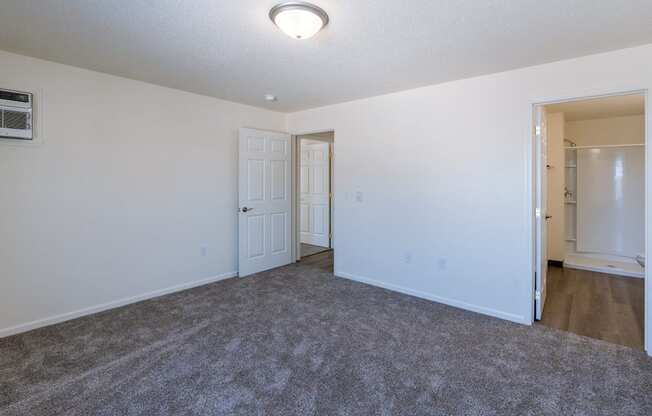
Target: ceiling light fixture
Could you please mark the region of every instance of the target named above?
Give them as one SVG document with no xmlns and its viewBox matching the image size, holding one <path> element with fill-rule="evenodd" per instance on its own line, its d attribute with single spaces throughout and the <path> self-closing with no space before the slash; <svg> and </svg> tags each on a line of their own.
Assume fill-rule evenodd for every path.
<svg viewBox="0 0 652 416">
<path fill-rule="evenodd" d="M 306 2 L 295 1 L 282 3 L 275 6 L 270 10 L 269 15 L 270 19 L 285 33 L 292 38 L 303 40 L 312 37 L 328 24 L 329 18 L 326 12 L 317 6 Z"/>
</svg>

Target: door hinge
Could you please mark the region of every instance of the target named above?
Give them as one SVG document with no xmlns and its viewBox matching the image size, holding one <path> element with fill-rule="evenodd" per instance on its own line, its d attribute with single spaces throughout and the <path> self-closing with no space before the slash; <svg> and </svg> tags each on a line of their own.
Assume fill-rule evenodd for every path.
<svg viewBox="0 0 652 416">
<path fill-rule="evenodd" d="M 537 125 L 535 129 L 536 133 L 536 135 L 541 135 L 541 126 L 539 125 Z"/>
<path fill-rule="evenodd" d="M 535 300 L 537 300 L 537 301 L 541 300 L 541 292 L 537 290 L 536 292 L 535 290 Z"/>
<path fill-rule="evenodd" d="M 536 218 L 540 218 L 541 216 L 541 210 L 540 208 L 536 208 L 535 210 L 535 214 Z"/>
</svg>

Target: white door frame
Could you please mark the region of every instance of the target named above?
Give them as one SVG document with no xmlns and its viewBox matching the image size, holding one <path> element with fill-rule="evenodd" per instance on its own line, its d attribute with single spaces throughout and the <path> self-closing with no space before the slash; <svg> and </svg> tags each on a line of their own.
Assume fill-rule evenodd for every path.
<svg viewBox="0 0 652 416">
<path fill-rule="evenodd" d="M 529 322 L 534 322 L 536 254 L 536 217 L 535 213 L 536 199 L 536 159 L 538 155 L 536 151 L 536 136 L 532 127 L 535 123 L 536 106 L 555 104 L 559 103 L 625 95 L 639 94 L 644 96 L 645 108 L 645 214 L 644 222 L 645 226 L 645 248 L 646 266 L 649 262 L 650 250 L 652 243 L 652 213 L 650 199 L 652 195 L 652 148 L 652 139 L 649 126 L 652 121 L 652 113 L 649 103 L 649 93 L 647 88 L 633 88 L 626 88 L 587 92 L 585 95 L 571 94 L 563 96 L 547 97 L 543 99 L 530 101 L 530 119 L 528 124 L 530 135 L 528 150 L 528 171 L 529 177 L 528 186 L 529 199 L 527 215 L 530 219 L 531 238 L 530 243 L 530 255 L 531 275 L 529 279 L 531 287 L 529 294 L 529 303 L 532 307 Z M 652 355 L 652 289 L 651 274 L 648 266 L 644 270 L 645 274 L 644 291 L 644 348 L 651 357 Z"/>
<path fill-rule="evenodd" d="M 296 133 L 292 133 L 291 144 L 292 142 L 292 236 L 293 258 L 295 262 L 301 260 L 300 245 L 300 228 L 299 219 L 300 208 L 299 204 L 300 188 L 300 143 L 299 136 L 309 135 L 323 133 L 333 133 L 333 140 L 322 138 L 310 138 L 313 140 L 322 141 L 330 143 L 330 151 L 331 155 L 329 163 L 330 187 L 330 210 L 329 208 L 330 219 L 329 224 L 331 237 L 329 246 L 334 249 L 335 229 L 335 217 L 334 213 L 335 201 L 334 203 L 335 189 L 334 175 L 335 167 L 335 129 L 320 129 L 322 130 Z"/>
</svg>

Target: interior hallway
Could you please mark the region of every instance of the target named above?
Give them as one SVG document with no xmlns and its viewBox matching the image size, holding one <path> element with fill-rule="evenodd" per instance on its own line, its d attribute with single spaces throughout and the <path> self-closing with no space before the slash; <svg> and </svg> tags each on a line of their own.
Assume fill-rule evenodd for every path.
<svg viewBox="0 0 652 416">
<path fill-rule="evenodd" d="M 644 346 L 644 279 L 619 276 L 569 268 L 549 267 L 546 300 L 542 319 L 539 323 L 546 326 L 601 340 L 642 350 Z"/>
</svg>

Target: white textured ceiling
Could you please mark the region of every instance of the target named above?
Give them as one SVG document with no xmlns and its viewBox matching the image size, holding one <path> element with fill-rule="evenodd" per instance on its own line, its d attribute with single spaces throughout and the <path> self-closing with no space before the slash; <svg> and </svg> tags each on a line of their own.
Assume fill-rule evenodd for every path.
<svg viewBox="0 0 652 416">
<path fill-rule="evenodd" d="M 566 121 L 573 121 L 639 115 L 643 115 L 645 106 L 645 97 L 641 94 L 634 94 L 630 95 L 623 95 L 613 96 L 584 100 L 573 101 L 549 105 L 545 107 L 549 113 L 563 112 Z"/>
<path fill-rule="evenodd" d="M 310 40 L 298 41 L 285 36 L 268 19 L 268 12 L 276 0 L 2 0 L 0 4 L 0 49 L 42 58 L 171 87 L 281 111 L 294 111 L 441 82 L 648 43 L 652 43 L 652 0 L 312 0 L 329 13 L 331 20 L 326 29 Z M 278 102 L 267 103 L 262 96 L 266 93 L 278 95 Z"/>
</svg>

